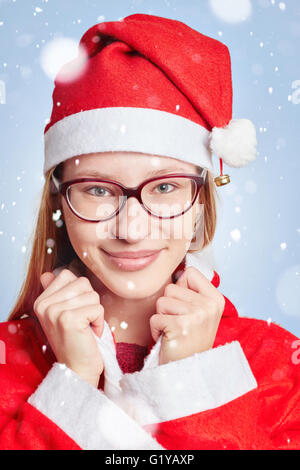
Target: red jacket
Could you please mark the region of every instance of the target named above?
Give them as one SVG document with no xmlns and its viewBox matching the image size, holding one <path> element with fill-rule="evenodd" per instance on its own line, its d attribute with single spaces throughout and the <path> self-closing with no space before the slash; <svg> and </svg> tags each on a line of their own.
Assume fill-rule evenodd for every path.
<svg viewBox="0 0 300 470">
<path fill-rule="evenodd" d="M 105 372 L 97 390 L 62 364 L 58 363 L 37 320 L 33 316 L 0 324 L 0 449 L 253 449 L 300 449 L 300 340 L 277 325 L 261 320 L 239 317 L 233 305 L 224 295 L 226 302 L 213 349 L 159 366 L 157 362 L 158 343 L 149 345 L 148 353 L 142 370 L 123 374 L 116 359 L 114 338 L 107 323 L 99 345 L 104 358 Z M 219 276 L 215 271 L 212 282 L 215 287 L 219 286 Z"/>
</svg>

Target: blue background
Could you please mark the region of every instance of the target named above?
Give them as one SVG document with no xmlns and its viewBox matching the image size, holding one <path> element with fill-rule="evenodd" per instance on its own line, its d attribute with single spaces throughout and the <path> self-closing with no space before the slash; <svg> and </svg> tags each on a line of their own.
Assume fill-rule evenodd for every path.
<svg viewBox="0 0 300 470">
<path fill-rule="evenodd" d="M 300 337 L 300 287 L 299 152 L 300 82 L 300 2 L 296 0 L 281 2 L 274 0 L 252 0 L 252 14 L 247 19 L 234 23 L 225 22 L 213 9 L 209 0 L 163 0 L 157 1 L 129 0 L 115 0 L 110 2 L 86 0 L 35 0 L 0 0 L 0 78 L 2 85 L 2 101 L 0 96 L 0 127 L 1 131 L 0 192 L 1 301 L 0 320 L 6 319 L 15 302 L 26 272 L 35 222 L 43 185 L 43 133 L 45 124 L 51 113 L 53 82 L 45 73 L 40 64 L 41 52 L 48 42 L 58 37 L 71 38 L 78 41 L 87 29 L 100 21 L 113 21 L 134 13 L 147 13 L 179 20 L 202 33 L 224 42 L 231 51 L 234 96 L 233 117 L 252 119 L 257 129 L 259 155 L 256 160 L 240 170 L 224 166 L 224 172 L 230 174 L 232 183 L 218 189 L 222 201 L 214 244 L 214 249 L 221 281 L 220 289 L 236 306 L 240 315 L 274 321 Z M 241 0 L 235 0 L 238 8 Z"/>
</svg>

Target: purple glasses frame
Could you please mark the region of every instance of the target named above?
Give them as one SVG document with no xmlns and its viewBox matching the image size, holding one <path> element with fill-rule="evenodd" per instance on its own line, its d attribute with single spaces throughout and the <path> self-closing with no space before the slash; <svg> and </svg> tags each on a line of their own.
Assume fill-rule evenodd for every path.
<svg viewBox="0 0 300 470">
<path fill-rule="evenodd" d="M 127 187 L 116 181 L 97 178 L 79 178 L 63 182 L 61 182 L 52 174 L 52 179 L 57 193 L 60 193 L 64 198 L 73 214 L 82 220 L 90 222 L 103 222 L 111 219 L 117 216 L 125 205 L 127 199 L 131 197 L 135 197 L 147 213 L 160 219 L 171 219 L 182 215 L 188 211 L 193 205 L 201 189 L 205 182 L 207 170 L 203 168 L 201 175 L 177 173 L 159 176 L 145 180 L 139 185 L 135 187 Z M 95 220 L 87 219 L 79 215 L 72 207 L 67 196 L 67 189 L 73 184 L 82 182 L 100 182 L 114 184 L 122 189 L 123 196 L 126 196 L 117 211 L 107 218 L 102 220 Z M 143 203 L 141 195 L 143 187 L 151 182 L 164 179 L 174 178 L 175 177 L 188 178 L 194 180 L 197 186 L 197 189 L 189 207 L 179 214 L 164 217 L 152 213 Z"/>
</svg>

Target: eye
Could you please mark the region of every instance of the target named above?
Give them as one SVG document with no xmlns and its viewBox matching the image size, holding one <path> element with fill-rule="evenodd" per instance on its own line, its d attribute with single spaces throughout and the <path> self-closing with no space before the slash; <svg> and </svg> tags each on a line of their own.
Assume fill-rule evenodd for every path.
<svg viewBox="0 0 300 470">
<path fill-rule="evenodd" d="M 163 188 L 162 191 L 160 191 L 163 195 L 163 193 L 167 193 L 171 191 L 165 191 L 164 189 L 169 186 L 170 187 L 176 188 L 174 187 L 177 187 L 173 184 L 167 183 L 161 183 L 155 187 L 158 188 Z"/>
<path fill-rule="evenodd" d="M 85 192 L 94 196 L 103 196 L 106 194 L 104 194 L 105 192 L 111 194 L 109 190 L 103 186 L 93 186 L 85 189 L 84 192 Z M 89 191 L 94 191 L 92 190 L 96 190 L 96 193 L 92 193 Z"/>
</svg>

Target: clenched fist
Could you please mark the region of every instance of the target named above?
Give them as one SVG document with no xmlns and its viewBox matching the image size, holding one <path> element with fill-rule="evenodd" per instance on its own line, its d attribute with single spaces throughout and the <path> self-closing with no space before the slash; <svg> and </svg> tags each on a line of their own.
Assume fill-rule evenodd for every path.
<svg viewBox="0 0 300 470">
<path fill-rule="evenodd" d="M 164 296 L 157 299 L 156 306 L 157 313 L 150 317 L 150 323 L 151 333 L 155 342 L 162 333 L 162 338 L 159 359 L 159 364 L 163 364 L 184 358 L 209 349 L 213 347 L 217 331 L 222 314 L 224 310 L 225 302 L 224 297 L 200 271 L 194 267 L 188 267 L 179 278 L 175 284 L 171 283 L 165 287 Z"/>
<path fill-rule="evenodd" d="M 63 363 L 85 380 L 97 388 L 99 380 L 104 368 L 103 360 L 92 331 L 100 338 L 104 328 L 104 309 L 100 302 L 100 296 L 92 287 L 87 277 L 78 277 L 68 269 L 64 269 L 56 276 L 50 272 L 43 273 L 40 278 L 44 290 L 40 296 L 35 300 L 33 308 L 58 362 Z"/>
</svg>

